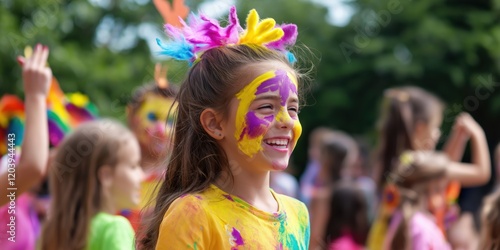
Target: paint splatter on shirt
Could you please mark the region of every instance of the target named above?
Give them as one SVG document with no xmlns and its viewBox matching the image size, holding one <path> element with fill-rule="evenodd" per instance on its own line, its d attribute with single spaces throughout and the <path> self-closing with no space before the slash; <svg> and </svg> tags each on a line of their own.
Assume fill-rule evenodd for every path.
<svg viewBox="0 0 500 250">
<path fill-rule="evenodd" d="M 227 194 L 212 184 L 208 189 L 200 193 L 187 195 L 176 199 L 165 214 L 161 225 L 156 250 L 173 249 L 229 249 L 233 250 L 248 249 L 265 249 L 304 250 L 308 249 L 310 232 L 308 211 L 303 203 L 293 198 L 275 193 L 271 191 L 278 202 L 279 211 L 275 213 L 269 213 L 258 209 L 236 196 Z"/>
</svg>

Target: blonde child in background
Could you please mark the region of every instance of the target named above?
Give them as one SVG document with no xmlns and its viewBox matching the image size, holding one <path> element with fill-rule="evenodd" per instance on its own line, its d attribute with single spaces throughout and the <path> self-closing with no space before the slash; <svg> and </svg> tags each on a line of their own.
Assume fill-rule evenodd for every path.
<svg viewBox="0 0 500 250">
<path fill-rule="evenodd" d="M 287 168 L 291 154 L 301 133 L 301 126 L 298 118 L 299 104 L 299 73 L 291 67 L 295 57 L 285 49 L 295 42 L 297 27 L 293 25 L 275 26 L 275 20 L 265 19 L 260 22 L 256 10 L 251 10 L 247 20 L 247 30 L 241 34 L 235 8 L 231 7 L 228 27 L 221 28 L 216 21 L 204 16 L 191 18 L 192 23 L 180 30 L 167 24 L 167 31 L 174 40 L 165 45 L 161 44 L 164 53 L 177 59 L 184 59 L 193 63 L 186 80 L 181 85 L 177 100 L 178 106 L 174 132 L 174 147 L 166 169 L 164 181 L 159 190 L 153 215 L 142 240 L 141 249 L 308 249 L 309 233 L 309 220 L 306 206 L 298 200 L 273 192 L 269 185 L 270 171 L 281 171 Z"/>
<path fill-rule="evenodd" d="M 384 250 L 408 249 L 417 250 L 437 249 L 442 250 L 452 250 L 443 233 L 436 223 L 435 217 L 429 212 L 428 207 L 445 191 L 447 183 L 446 174 L 447 169 L 445 157 L 439 154 L 422 152 L 414 153 L 407 152 L 402 154 L 397 167 L 390 175 L 384 195 L 388 203 L 384 204 L 393 206 L 392 216 L 383 247 Z M 430 158 L 429 154 L 435 154 Z"/>
<path fill-rule="evenodd" d="M 58 151 L 50 170 L 50 191 L 52 198 L 48 216 L 42 232 L 41 245 L 41 250 L 118 250 L 135 249 L 134 232 L 129 222 L 124 218 L 115 214 L 119 211 L 136 207 L 140 200 L 140 187 L 144 174 L 140 164 L 140 149 L 136 138 L 127 128 L 113 120 L 101 120 L 84 123 L 68 135 L 58 147 Z"/>
</svg>

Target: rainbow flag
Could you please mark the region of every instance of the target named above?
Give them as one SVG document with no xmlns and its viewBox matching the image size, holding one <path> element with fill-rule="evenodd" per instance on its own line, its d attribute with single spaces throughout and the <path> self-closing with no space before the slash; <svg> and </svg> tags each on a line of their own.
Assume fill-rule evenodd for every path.
<svg viewBox="0 0 500 250">
<path fill-rule="evenodd" d="M 82 123 L 88 121 L 96 119 L 98 115 L 97 109 L 95 105 L 91 103 L 88 97 L 80 93 L 65 94 L 61 89 L 57 80 L 53 77 L 47 100 L 47 109 L 49 136 L 49 141 L 51 146 L 56 146 L 61 142 L 65 135 Z M 8 142 L 8 134 L 15 133 L 15 147 L 19 147 L 22 144 L 25 118 L 24 107 L 23 101 L 18 96 L 6 94 L 0 100 L 0 156 L 6 154 L 8 150 L 7 146 Z"/>
</svg>

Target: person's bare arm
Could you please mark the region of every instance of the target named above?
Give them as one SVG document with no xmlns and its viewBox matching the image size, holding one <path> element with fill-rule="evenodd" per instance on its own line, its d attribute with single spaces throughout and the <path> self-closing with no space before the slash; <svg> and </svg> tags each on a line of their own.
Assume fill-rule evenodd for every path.
<svg viewBox="0 0 500 250">
<path fill-rule="evenodd" d="M 0 174 L 0 206 L 5 204 L 12 200 L 11 197 L 17 197 L 31 188 L 38 183 L 45 174 L 47 166 L 49 148 L 46 100 L 52 77 L 51 69 L 46 66 L 49 52 L 48 48 L 37 44 L 32 57 L 28 59 L 19 58 L 20 63 L 23 64 L 23 77 L 25 96 L 25 125 L 23 142 L 21 148 L 21 154 L 19 162 L 15 163 L 11 161 L 9 167 L 15 167 L 15 178 L 14 182 L 9 182 L 9 177 L 14 177 L 7 172 Z M 16 188 L 16 190 L 9 190 L 6 188 Z M 8 197 L 13 191 L 15 194 Z"/>
<path fill-rule="evenodd" d="M 470 135 L 465 128 L 461 118 L 465 114 L 460 114 L 455 121 L 455 123 L 452 129 L 452 132 L 445 145 L 443 150 L 451 161 L 460 162 L 462 159 L 465 148 L 468 141 L 470 137 Z"/>
<path fill-rule="evenodd" d="M 488 182 L 491 176 L 491 166 L 487 141 L 483 130 L 480 126 L 469 114 L 459 116 L 465 129 L 471 136 L 472 161 L 470 164 L 453 161 L 451 162 L 447 172 L 448 178 L 459 181 L 464 186 L 477 186 L 482 185 Z"/>
</svg>

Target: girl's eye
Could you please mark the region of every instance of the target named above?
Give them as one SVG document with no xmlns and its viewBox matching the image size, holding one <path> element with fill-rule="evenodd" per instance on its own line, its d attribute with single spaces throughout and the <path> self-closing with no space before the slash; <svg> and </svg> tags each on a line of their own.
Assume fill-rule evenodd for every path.
<svg viewBox="0 0 500 250">
<path fill-rule="evenodd" d="M 296 107 L 290 107 L 288 110 L 298 114 L 300 113 L 300 110 Z"/>
<path fill-rule="evenodd" d="M 148 120 L 152 121 L 156 121 L 157 119 L 157 117 L 155 113 L 151 112 L 149 112 L 147 116 Z"/>
<path fill-rule="evenodd" d="M 263 105 L 258 108 L 260 110 L 269 109 L 273 109 L 273 106 L 271 105 Z"/>
</svg>

